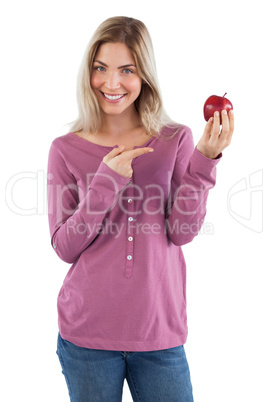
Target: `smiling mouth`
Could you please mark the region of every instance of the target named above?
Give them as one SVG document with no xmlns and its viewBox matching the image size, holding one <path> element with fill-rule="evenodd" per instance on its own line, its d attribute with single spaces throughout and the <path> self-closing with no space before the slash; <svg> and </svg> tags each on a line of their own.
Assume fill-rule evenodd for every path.
<svg viewBox="0 0 268 402">
<path fill-rule="evenodd" d="M 103 96 L 107 99 L 112 101 L 121 99 L 122 98 L 128 94 L 109 95 L 108 94 L 101 92 L 103 91 L 100 91 Z"/>
</svg>

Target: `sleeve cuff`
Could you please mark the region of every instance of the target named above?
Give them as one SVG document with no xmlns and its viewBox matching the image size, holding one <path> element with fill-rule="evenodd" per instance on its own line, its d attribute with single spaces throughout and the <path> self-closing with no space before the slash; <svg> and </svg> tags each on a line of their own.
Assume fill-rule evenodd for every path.
<svg viewBox="0 0 268 402">
<path fill-rule="evenodd" d="M 202 165 L 203 168 L 208 167 L 208 168 L 216 166 L 222 158 L 222 153 L 220 153 L 215 159 L 209 158 L 204 155 L 195 147 L 194 150 L 192 157 L 195 162 Z"/>
<path fill-rule="evenodd" d="M 98 169 L 91 182 L 90 187 L 97 191 L 105 196 L 112 191 L 112 192 L 117 193 L 131 180 L 119 174 L 113 170 L 109 167 L 102 161 L 100 164 Z"/>
<path fill-rule="evenodd" d="M 205 182 L 214 185 L 216 180 L 216 166 L 219 162 L 221 160 L 222 156 L 221 154 L 218 155 L 216 159 L 212 159 L 205 156 L 195 147 L 190 161 L 189 169 L 190 173 L 193 177 L 196 176 L 200 178 Z"/>
</svg>

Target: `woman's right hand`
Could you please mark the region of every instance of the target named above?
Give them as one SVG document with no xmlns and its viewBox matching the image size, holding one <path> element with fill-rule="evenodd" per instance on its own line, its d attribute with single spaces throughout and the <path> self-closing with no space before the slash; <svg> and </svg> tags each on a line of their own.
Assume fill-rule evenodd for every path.
<svg viewBox="0 0 268 402">
<path fill-rule="evenodd" d="M 104 157 L 103 161 L 106 165 L 119 174 L 127 178 L 131 178 L 133 171 L 131 164 L 132 163 L 132 159 L 136 157 L 153 151 L 153 148 L 145 147 L 123 152 L 124 146 L 125 145 L 115 148 Z"/>
</svg>

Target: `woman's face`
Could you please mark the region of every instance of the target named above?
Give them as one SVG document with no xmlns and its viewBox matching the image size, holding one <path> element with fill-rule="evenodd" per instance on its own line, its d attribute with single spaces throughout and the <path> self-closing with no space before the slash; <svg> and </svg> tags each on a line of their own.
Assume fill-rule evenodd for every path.
<svg viewBox="0 0 268 402">
<path fill-rule="evenodd" d="M 135 109 L 134 102 L 138 97 L 140 93 L 142 85 L 142 79 L 138 74 L 134 59 L 128 47 L 123 43 L 105 43 L 100 46 L 94 59 L 91 77 L 91 86 L 95 93 L 99 102 L 101 109 L 108 114 L 120 114 L 128 109 L 128 110 Z"/>
</svg>

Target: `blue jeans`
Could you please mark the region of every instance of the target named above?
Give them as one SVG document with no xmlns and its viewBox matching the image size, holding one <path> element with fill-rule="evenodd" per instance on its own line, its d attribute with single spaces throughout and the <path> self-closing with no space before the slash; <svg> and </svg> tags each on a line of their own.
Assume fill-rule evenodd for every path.
<svg viewBox="0 0 268 402">
<path fill-rule="evenodd" d="M 176 347 L 157 351 L 143 352 L 129 352 L 91 349 L 79 347 L 64 339 L 58 333 L 57 353 L 67 385 L 71 402 L 122 402 L 123 385 L 125 377 L 127 382 L 134 402 L 138 401 L 147 402 L 193 402 L 192 387 L 189 368 L 183 345 Z"/>
</svg>

